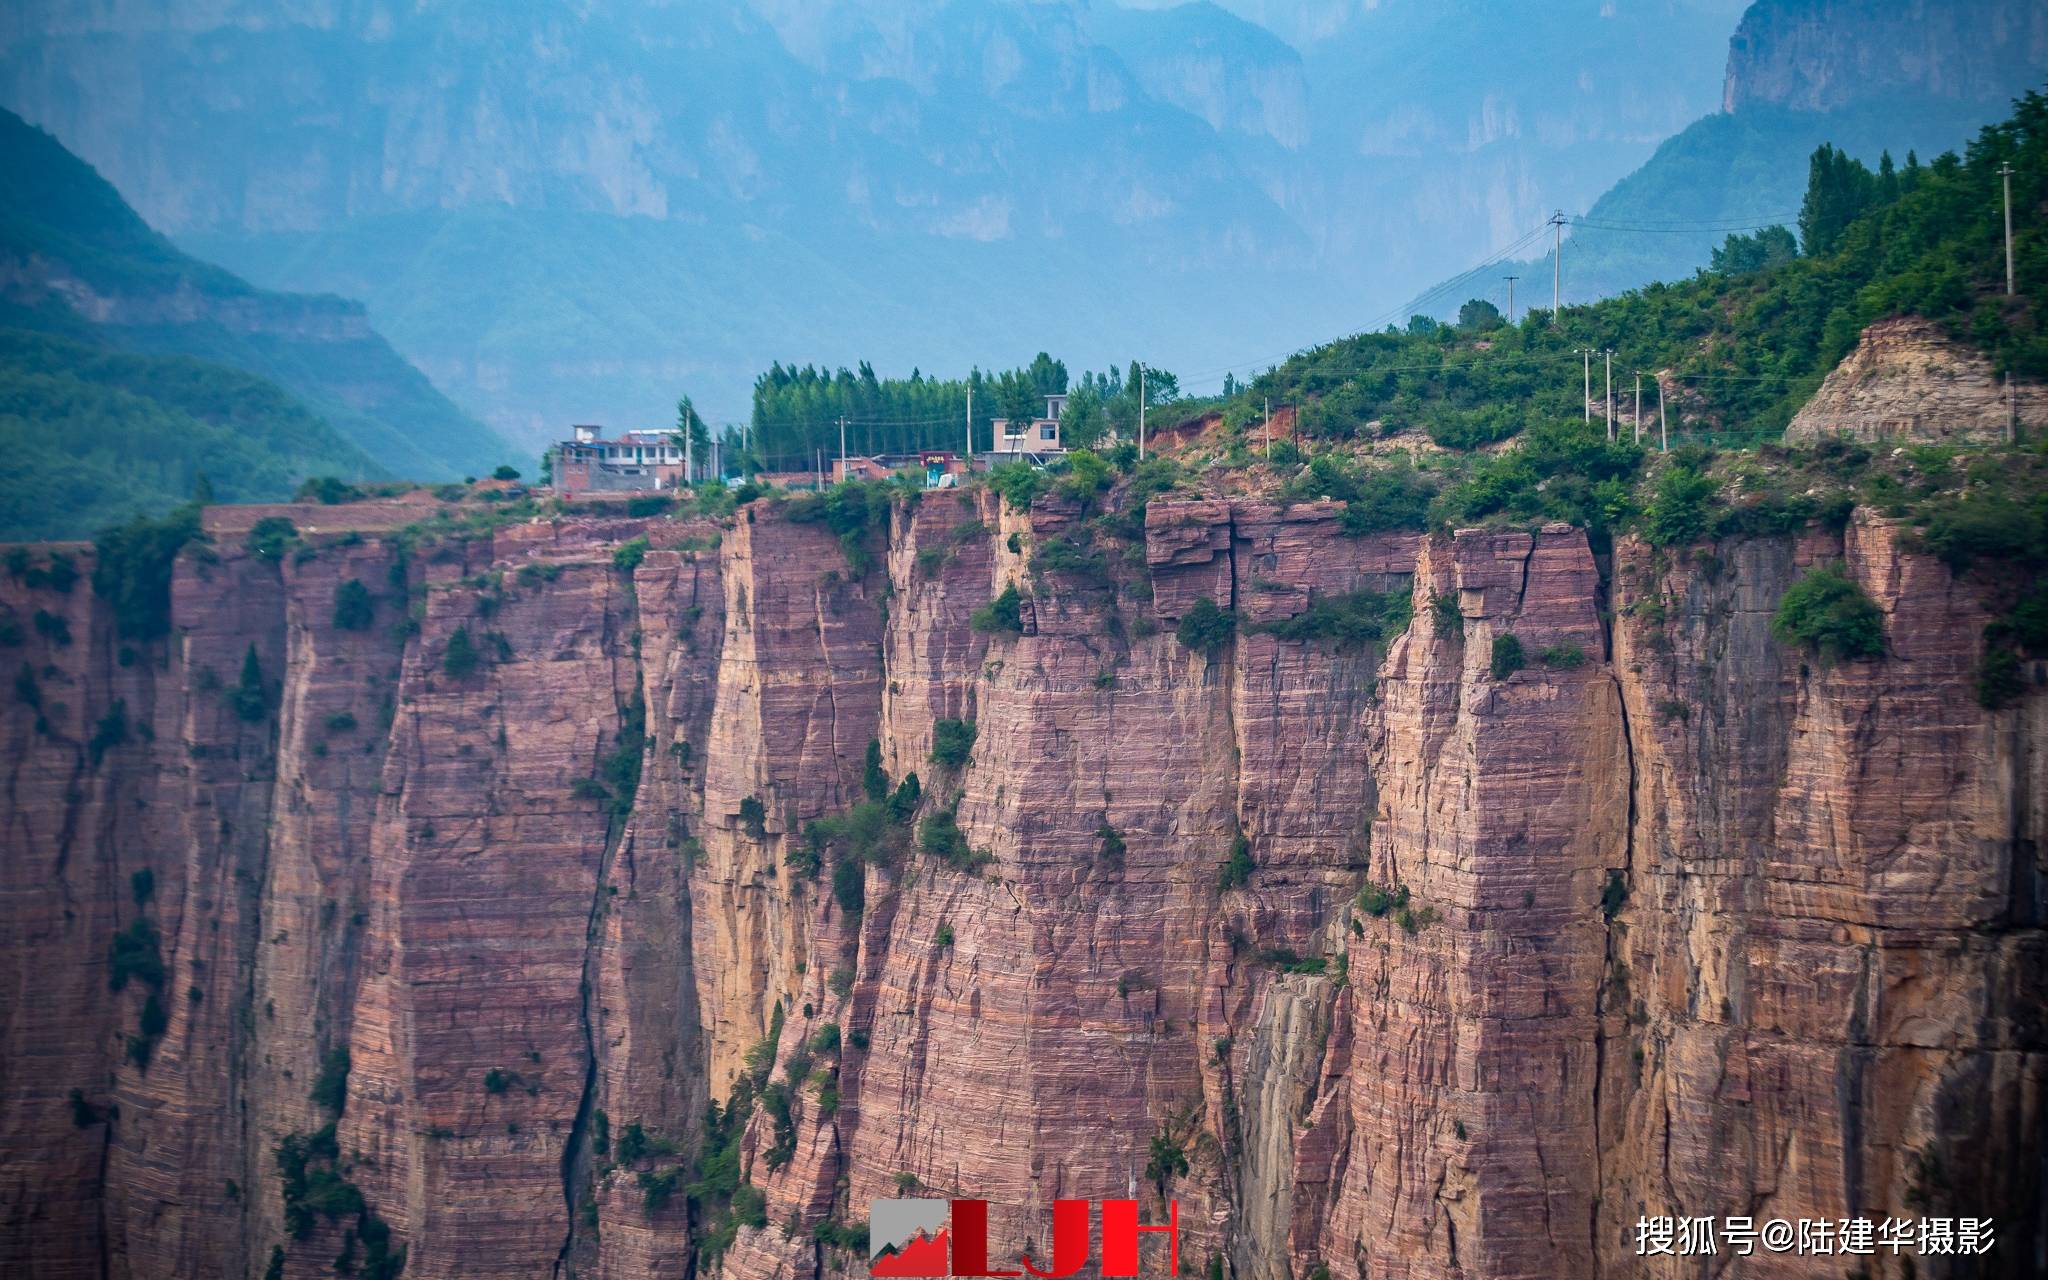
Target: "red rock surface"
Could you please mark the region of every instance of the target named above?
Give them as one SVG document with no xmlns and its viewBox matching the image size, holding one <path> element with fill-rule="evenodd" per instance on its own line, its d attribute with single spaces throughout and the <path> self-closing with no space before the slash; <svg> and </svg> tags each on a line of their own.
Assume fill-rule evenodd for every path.
<svg viewBox="0 0 2048 1280">
<path fill-rule="evenodd" d="M 1637 1214 L 1987 1213 L 2000 1218 L 2000 1276 L 2029 1274 L 2042 1143 L 2042 697 L 1986 713 L 1970 692 L 1985 616 L 1971 589 L 1868 515 L 1831 534 L 1660 552 L 1623 540 L 1607 574 L 1577 530 L 1343 537 L 1336 505 L 1155 498 L 1139 552 L 1056 498 L 1020 514 L 982 493 L 929 495 L 865 535 L 865 573 L 829 528 L 756 503 L 731 521 L 549 519 L 410 549 L 375 526 L 269 563 L 239 548 L 233 519 L 179 561 L 169 639 L 125 642 L 84 580 L 67 595 L 0 576 L 0 607 L 67 619 L 69 646 L 30 628 L 0 659 L 29 670 L 40 706 L 10 700 L 0 730 L 8 797 L 0 931 L 0 1268 L 40 1276 L 203 1276 L 328 1275 L 359 1221 L 321 1218 L 292 1240 L 274 1149 L 336 1117 L 311 1096 L 324 1054 L 349 1049 L 336 1167 L 408 1252 L 405 1276 L 683 1276 L 716 1212 L 685 1189 L 707 1102 L 726 1100 L 781 1010 L 769 1081 L 790 1080 L 787 1130 L 756 1108 L 739 1152 L 769 1225 L 737 1229 L 717 1268 L 735 1278 L 860 1274 L 865 1261 L 815 1234 L 908 1187 L 988 1198 L 999 1258 L 1046 1235 L 1051 1198 L 1137 1194 L 1159 1215 L 1147 1167 L 1155 1137 L 1180 1146 L 1183 1259 L 1249 1278 L 1634 1276 Z M 831 864 L 806 870 L 807 825 L 858 804 L 871 740 L 892 782 L 919 773 L 925 818 L 951 808 L 976 866 L 915 851 L 860 868 L 862 911 L 834 899 Z M 1775 602 L 1805 564 L 1842 558 L 1885 612 L 1886 657 L 1826 667 L 1770 639 Z M 1173 624 L 1204 596 L 1258 628 L 1354 590 L 1411 593 L 1414 621 L 1387 643 L 1349 647 L 1248 629 L 1210 658 L 1179 646 Z M 144 1070 L 124 1055 L 149 988 L 107 989 L 111 939 L 140 914 L 160 932 L 167 1025 Z M 1104 576 L 1032 572 L 1032 554 L 1054 533 L 1100 541 Z M 1023 591 L 1024 634 L 975 630 L 972 613 L 1010 582 Z M 939 718 L 976 723 L 971 762 L 953 769 L 929 757 Z M 263 716 L 242 720 L 227 701 L 252 644 L 267 687 Z M 337 628 L 334 593 L 353 578 L 376 596 L 370 628 Z M 115 698 L 126 708 L 127 740 L 88 748 Z M 1353 904 L 1365 884 L 1409 894 L 1377 916 Z M 1492 646 L 1512 632 L 1526 662 L 1496 678 Z M 467 675 L 445 663 L 459 628 L 482 658 Z M 1254 865 L 1242 884 L 1220 878 L 1240 833 Z M 1722 1275 L 1815 1274 L 1753 1258 Z M 612 552 L 644 533 L 650 549 L 629 572 Z"/>
</svg>

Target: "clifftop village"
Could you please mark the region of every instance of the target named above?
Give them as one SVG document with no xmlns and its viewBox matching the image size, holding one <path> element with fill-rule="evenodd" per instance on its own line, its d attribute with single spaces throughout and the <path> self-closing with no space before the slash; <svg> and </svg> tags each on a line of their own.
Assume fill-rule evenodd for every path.
<svg viewBox="0 0 2048 1280">
<path fill-rule="evenodd" d="M 994 419 L 991 427 L 999 448 L 967 455 L 949 450 L 926 450 L 910 453 L 820 457 L 814 469 L 797 471 L 762 471 L 755 477 L 763 483 L 794 489 L 820 487 L 849 479 L 877 479 L 908 470 L 923 470 L 926 488 L 952 488 L 959 476 L 1018 459 L 1040 466 L 1064 454 L 1059 425 L 1068 398 L 1065 394 L 1045 395 L 1045 414 L 1031 419 Z M 628 430 L 608 439 L 599 425 L 576 425 L 571 439 L 560 441 L 548 450 L 552 486 L 564 496 L 666 491 L 706 477 L 711 469 L 700 452 L 695 476 L 674 430 Z"/>
</svg>

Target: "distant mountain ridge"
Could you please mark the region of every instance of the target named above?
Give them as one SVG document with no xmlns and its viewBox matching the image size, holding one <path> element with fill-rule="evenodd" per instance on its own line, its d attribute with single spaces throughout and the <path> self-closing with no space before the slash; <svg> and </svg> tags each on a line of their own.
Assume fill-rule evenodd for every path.
<svg viewBox="0 0 2048 1280">
<path fill-rule="evenodd" d="M 1562 0 L 1536 25 L 1507 0 L 1384 0 L 1293 46 L 1250 18 L 1206 2 L 1146 12 L 1079 0 L 817 0 L 623 0 L 620 4 L 363 8 L 318 0 L 166 15 L 127 5 L 82 16 L 53 0 L 26 0 L 0 47 L 0 97 L 71 142 L 183 244 L 268 286 L 361 296 L 380 330 L 446 390 L 501 431 L 537 443 L 572 419 L 659 425 L 685 390 L 713 416 L 740 416 L 754 378 L 774 360 L 965 372 L 1055 350 L 1079 370 L 1142 358 L 1195 370 L 1330 333 L 1497 243 L 1493 235 L 1563 200 L 1587 200 L 1720 98 L 1721 47 L 1739 0 L 1665 0 L 1641 6 Z M 1664 67 L 1655 79 L 1608 74 L 1655 57 Z"/>
<path fill-rule="evenodd" d="M 428 480 L 449 480 L 499 461 L 503 444 L 454 406 L 374 332 L 361 305 L 338 297 L 283 294 L 259 290 L 230 272 L 186 254 L 147 225 L 100 176 L 48 135 L 10 112 L 0 111 L 0 165 L 11 177 L 0 197 L 0 296 L 18 307 L 60 306 L 92 324 L 112 345 L 137 351 L 197 356 L 274 380 L 299 397 L 363 452 L 373 473 Z"/>
<path fill-rule="evenodd" d="M 147 225 L 102 178 L 50 136 L 9 112 L 0 113 L 0 308 L 0 434 L 10 462 L 0 486 L 0 537 L 79 537 L 138 511 L 158 511 L 189 496 L 202 475 L 220 499 L 245 501 L 281 498 L 309 475 L 326 474 L 351 479 L 453 479 L 505 459 L 504 444 L 453 406 L 371 329 L 362 306 L 336 298 L 269 293 L 181 251 Z"/>
<path fill-rule="evenodd" d="M 1730 40 L 1722 111 L 1698 120 L 1659 146 L 1649 161 L 1598 197 L 1565 239 L 1562 294 L 1567 304 L 1590 301 L 1653 281 L 1681 278 L 1706 265 L 1729 227 L 1779 221 L 1791 227 L 1804 190 L 1808 155 L 1826 141 L 1874 165 L 1885 148 L 1900 162 L 1911 148 L 1924 159 L 1963 145 L 1978 127 L 2008 115 L 2013 98 L 2048 81 L 2048 8 L 2025 0 L 1960 0 L 1956 4 L 1882 3 L 1877 0 L 1760 0 L 1749 7 Z M 1443 282 L 1420 309 L 1444 317 L 1473 295 L 1499 301 L 1500 277 L 1518 273 L 1542 287 L 1521 294 L 1526 305 L 1548 305 L 1551 261 L 1547 253 Z"/>
</svg>

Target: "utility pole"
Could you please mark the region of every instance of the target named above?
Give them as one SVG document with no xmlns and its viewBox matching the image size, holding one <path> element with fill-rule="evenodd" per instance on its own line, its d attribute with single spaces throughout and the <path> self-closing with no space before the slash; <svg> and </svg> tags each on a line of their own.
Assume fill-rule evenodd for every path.
<svg viewBox="0 0 2048 1280">
<path fill-rule="evenodd" d="M 966 393 L 965 450 L 963 458 L 970 474 L 972 470 L 972 387 L 970 384 Z"/>
<path fill-rule="evenodd" d="M 1639 369 L 1635 374 L 1634 388 L 1633 443 L 1640 444 L 1642 433 L 1642 422 L 1641 377 Z"/>
<path fill-rule="evenodd" d="M 1606 434 L 1609 442 L 1613 442 L 1615 438 L 1614 399 L 1611 374 L 1612 349 L 1605 349 L 1602 353 L 1605 359 Z"/>
<path fill-rule="evenodd" d="M 840 446 L 840 473 L 838 479 L 842 483 L 849 478 L 847 467 L 846 418 L 843 414 L 839 420 Z"/>
<path fill-rule="evenodd" d="M 2014 260 L 2010 181 L 2014 171 L 2009 162 L 2002 165 L 2000 170 L 2003 186 L 2005 254 L 2006 258 L 2006 294 L 2011 297 L 2015 292 Z"/>
<path fill-rule="evenodd" d="M 1554 246 L 1553 299 L 1552 322 L 1553 328 L 1558 324 L 1561 307 L 1561 234 L 1565 219 L 1562 210 L 1557 210 L 1550 220 L 1554 230 Z"/>
<path fill-rule="evenodd" d="M 1140 382 L 1140 394 L 1138 434 L 1138 459 L 1143 462 L 1146 452 L 1145 446 L 1146 374 L 1145 368 L 1140 362 L 1139 366 Z"/>
<path fill-rule="evenodd" d="M 1582 418 L 1585 423 L 1590 424 L 1590 361 L 1591 349 L 1581 349 L 1584 376 L 1582 402 Z"/>
<path fill-rule="evenodd" d="M 1507 318 L 1510 325 L 1514 324 L 1514 286 L 1519 277 L 1514 275 L 1504 276 L 1507 286 Z"/>
</svg>

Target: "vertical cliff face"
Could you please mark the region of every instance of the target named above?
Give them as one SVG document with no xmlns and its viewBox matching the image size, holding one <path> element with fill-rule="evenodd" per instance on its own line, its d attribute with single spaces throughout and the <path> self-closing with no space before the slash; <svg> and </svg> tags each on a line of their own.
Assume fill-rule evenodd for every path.
<svg viewBox="0 0 2048 1280">
<path fill-rule="evenodd" d="M 0 605 L 32 625 L 4 656 L 22 671 L 0 735 L 8 783 L 0 1262 L 46 1276 L 394 1274 L 507 1275 L 803 1277 L 860 1273 L 867 1200 L 907 1193 L 985 1197 L 1001 1249 L 1046 1242 L 1055 1197 L 1177 1199 L 1185 1260 L 1244 1278 L 1633 1275 L 1637 1215 L 1991 1213 L 2004 1243 L 1991 1274 L 2025 1275 L 2040 1234 L 2042 699 L 1984 712 L 1968 692 L 1985 617 L 1973 589 L 1866 515 L 1846 531 L 1660 552 L 1625 541 L 1604 561 L 1573 528 L 1343 537 L 1334 504 L 1155 498 L 1142 529 L 1050 497 L 1022 515 L 974 492 L 930 495 L 849 538 L 760 502 L 727 521 L 556 519 L 440 543 L 332 528 L 275 562 L 221 539 L 180 556 L 169 640 L 126 641 L 89 587 L 0 576 Z M 1770 612 L 1803 565 L 1841 559 L 1885 612 L 1886 657 L 1827 667 L 1770 639 Z M 1190 648 L 1175 631 L 1205 600 L 1237 614 L 1236 636 Z M 975 614 L 1014 583 L 1015 617 Z"/>
<path fill-rule="evenodd" d="M 1903 91 L 1935 100 L 2000 102 L 2015 86 L 2029 84 L 2048 55 L 2048 19 L 2037 6 L 2014 0 L 1967 0 L 1963 3 L 1875 3 L 1870 0 L 1759 0 L 1745 12 L 1731 41 L 1724 93 L 1725 111 L 1768 105 L 1808 111 L 1830 111 Z"/>
<path fill-rule="evenodd" d="M 2014 1274 L 2030 1268 L 2042 1234 L 2037 1176 L 2043 1042 L 2039 705 L 1988 714 L 1969 695 L 1984 609 L 1940 564 L 1904 551 L 1897 527 L 1861 514 L 1845 534 L 1657 557 L 1627 546 L 1617 558 L 1629 615 L 1617 623 L 1617 664 L 1637 759 L 1629 899 L 1614 917 L 1602 1014 L 1607 1036 L 1629 1052 L 1608 1054 L 1602 1089 L 1603 1252 L 1623 1255 L 1624 1216 L 1745 1202 L 1761 1217 L 1974 1212 L 1967 1206 L 1999 1203 L 2011 1217 Z M 1766 633 L 1771 608 L 1801 566 L 1839 558 L 1885 611 L 1886 660 L 1829 667 L 1777 649 Z"/>
</svg>

